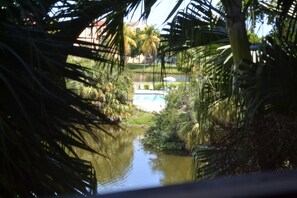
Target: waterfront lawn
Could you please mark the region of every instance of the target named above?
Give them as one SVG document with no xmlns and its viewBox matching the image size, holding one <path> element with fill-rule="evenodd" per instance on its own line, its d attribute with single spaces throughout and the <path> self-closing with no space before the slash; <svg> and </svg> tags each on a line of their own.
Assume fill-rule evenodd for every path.
<svg viewBox="0 0 297 198">
<path fill-rule="evenodd" d="M 126 126 L 133 127 L 148 128 L 152 126 L 153 126 L 154 122 L 153 121 L 154 114 L 152 113 L 146 112 L 139 110 L 135 109 L 133 113 L 133 115 L 128 118 L 125 119 L 121 122 Z"/>
</svg>

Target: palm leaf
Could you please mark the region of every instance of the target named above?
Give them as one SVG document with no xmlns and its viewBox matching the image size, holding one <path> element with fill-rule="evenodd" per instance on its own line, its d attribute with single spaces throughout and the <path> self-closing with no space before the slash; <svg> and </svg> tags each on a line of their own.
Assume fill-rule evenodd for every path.
<svg viewBox="0 0 297 198">
<path fill-rule="evenodd" d="M 180 11 L 173 20 L 171 24 L 169 22 L 170 28 L 164 28 L 164 31 L 167 31 L 169 33 L 163 35 L 165 39 L 163 42 L 167 42 L 171 50 L 177 50 L 184 49 L 192 47 L 203 46 L 218 43 L 228 44 L 228 37 L 225 22 L 219 17 L 213 14 L 211 8 L 199 3 L 199 1 L 192 1 L 187 7 L 185 11 Z"/>
<path fill-rule="evenodd" d="M 66 88 L 65 80 L 78 81 L 90 86 L 95 86 L 95 80 L 85 74 L 87 69 L 78 64 L 66 62 L 68 55 L 73 55 L 98 61 L 102 63 L 114 65 L 118 61 L 113 59 L 119 57 L 123 54 L 122 41 L 122 18 L 139 4 L 139 1 L 120 2 L 116 3 L 109 1 L 75 1 L 39 0 L 29 1 L 19 0 L 13 1 L 1 0 L 0 37 L 0 85 L 1 89 L 0 110 L 1 115 L 0 124 L 1 177 L 0 182 L 1 195 L 7 197 L 50 196 L 68 194 L 87 194 L 96 192 L 96 180 L 94 171 L 90 163 L 77 157 L 75 147 L 92 152 L 97 152 L 89 146 L 84 136 L 88 134 L 98 141 L 95 130 L 104 131 L 101 124 L 111 124 L 110 119 L 96 108 L 90 101 L 82 98 L 74 92 Z M 109 40 L 105 43 L 96 44 L 77 40 L 78 35 L 97 18 L 106 18 L 106 27 L 105 34 L 110 35 L 115 35 L 114 40 Z M 116 53 L 120 56 L 109 56 Z"/>
<path fill-rule="evenodd" d="M 225 23 L 223 19 L 213 14 L 213 7 L 205 1 L 203 4 L 201 1 L 192 1 L 185 11 L 177 14 L 167 31 L 169 32 L 165 37 L 165 41 L 169 43 L 169 48 L 164 50 L 165 53 L 169 51 L 177 51 L 196 47 L 196 58 L 200 60 L 198 78 L 198 91 L 194 106 L 196 113 L 196 117 L 199 128 L 194 127 L 196 135 L 199 139 L 193 151 L 196 160 L 197 174 L 197 178 L 212 177 L 225 174 L 237 174 L 241 171 L 245 172 L 248 168 L 241 166 L 250 159 L 249 156 L 245 157 L 240 157 L 245 147 L 242 143 L 248 140 L 242 135 L 242 131 L 238 130 L 242 125 L 243 121 L 245 95 L 238 94 L 237 90 L 241 91 L 241 84 L 234 84 L 234 72 L 232 55 Z"/>
</svg>

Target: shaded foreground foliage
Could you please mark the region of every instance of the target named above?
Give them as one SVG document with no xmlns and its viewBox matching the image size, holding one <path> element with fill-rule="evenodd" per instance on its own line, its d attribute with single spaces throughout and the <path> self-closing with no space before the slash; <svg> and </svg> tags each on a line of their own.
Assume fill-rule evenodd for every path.
<svg viewBox="0 0 297 198">
<path fill-rule="evenodd" d="M 140 3 L 139 1 L 128 1 L 116 3 L 112 1 L 75 1 L 41 0 L 2 0 L 0 4 L 0 84 L 1 88 L 0 109 L 1 118 L 0 125 L 0 154 L 1 158 L 0 181 L 0 188 L 1 196 L 8 197 L 48 196 L 68 194 L 87 194 L 96 192 L 96 180 L 94 170 L 90 162 L 79 158 L 76 153 L 76 147 L 95 153 L 99 152 L 88 146 L 85 135 L 86 133 L 100 144 L 96 132 L 91 129 L 95 128 L 102 132 L 101 124 L 110 124 L 112 120 L 87 99 L 66 88 L 66 80 L 78 81 L 88 86 L 96 87 L 96 82 L 87 73 L 85 68 L 78 64 L 66 62 L 68 55 L 91 59 L 112 67 L 123 64 L 124 51 L 122 30 L 124 17 Z M 76 39 L 82 30 L 96 19 L 106 17 L 105 28 L 103 32 L 108 39 L 99 44 L 89 43 Z M 117 52 L 117 56 L 109 56 Z"/>
<path fill-rule="evenodd" d="M 244 13 L 247 8 L 255 9 L 255 13 L 260 10 L 269 16 L 273 15 L 284 20 L 280 23 L 273 23 L 274 31 L 260 43 L 249 43 L 249 52 L 252 56 L 252 62 L 246 59 L 247 55 L 242 48 L 240 38 L 230 38 L 240 36 L 239 30 L 238 34 L 230 34 L 228 28 L 234 7 L 226 1 L 222 1 L 225 9 L 215 8 L 207 1 L 193 0 L 184 12 L 179 12 L 173 20 L 164 36 L 169 47 L 163 49 L 165 53 L 185 51 L 200 61 L 192 63 L 192 68 L 196 68 L 197 90 L 190 108 L 196 111 L 190 113 L 178 107 L 172 107 L 173 102 L 169 100 L 168 107 L 159 118 L 156 129 L 161 128 L 156 133 L 166 134 L 168 138 L 178 133 L 183 135 L 184 141 L 188 135 L 195 138 L 195 146 L 190 147 L 196 160 L 197 178 L 213 177 L 221 175 L 232 175 L 255 172 L 272 169 L 277 170 L 295 168 L 297 159 L 296 150 L 296 123 L 296 88 L 297 84 L 296 59 L 296 18 L 292 17 L 296 10 L 296 1 L 277 1 L 278 5 L 274 4 L 274 1 L 264 2 L 253 1 L 253 4 L 237 1 L 246 7 L 239 11 Z M 190 118 L 192 114 L 194 119 L 186 119 L 190 126 L 181 130 L 176 123 L 182 119 L 176 116 L 185 113 Z M 170 130 L 161 127 L 166 122 L 168 126 L 173 126 Z M 187 92 L 177 93 L 182 96 Z M 171 112 L 167 117 L 165 112 Z M 220 15 L 213 15 L 214 11 Z M 281 13 L 277 11 L 290 11 Z M 235 54 L 234 49 L 239 50 Z M 277 5 L 280 10 L 276 10 Z"/>
<path fill-rule="evenodd" d="M 96 191 L 95 175 L 90 162 L 77 158 L 74 146 L 93 152 L 97 152 L 87 145 L 84 135 L 86 133 L 96 140 L 96 135 L 91 127 L 100 128 L 100 124 L 111 123 L 110 119 L 91 103 L 66 88 L 65 80 L 69 79 L 94 86 L 95 82 L 84 73 L 85 68 L 73 63 L 66 63 L 67 56 L 72 55 L 92 59 L 111 66 L 124 65 L 123 17 L 140 4 L 141 0 L 116 1 L 104 0 L 100 1 L 16 0 L 1 0 L 0 5 L 0 76 L 1 96 L 0 100 L 1 126 L 0 141 L 1 171 L 0 185 L 1 195 L 8 197 L 46 196 L 68 194 L 87 194 Z M 197 147 L 198 165 L 200 170 L 199 177 L 208 177 L 224 174 L 235 174 L 243 172 L 251 172 L 269 168 L 288 168 L 296 166 L 296 157 L 294 141 L 287 141 L 289 136 L 295 141 L 296 98 L 296 71 L 296 1 L 277 0 L 278 9 L 274 6 L 273 1 L 263 2 L 260 7 L 257 1 L 222 1 L 223 5 L 228 9 L 228 2 L 244 2 L 243 15 L 251 5 L 270 16 L 276 16 L 278 20 L 274 23 L 276 30 L 267 40 L 259 52 L 259 58 L 251 64 L 233 50 L 235 46 L 240 53 L 240 38 L 235 43 L 231 38 L 231 49 L 227 47 L 231 35 L 226 30 L 224 20 L 210 15 L 213 7 L 207 7 L 209 1 L 197 0 L 188 11 L 179 15 L 172 24 L 171 35 L 166 38 L 172 50 L 176 50 L 208 45 L 201 50 L 210 53 L 204 59 L 203 69 L 208 80 L 201 88 L 200 97 L 196 104 L 198 122 L 207 124 L 199 126 L 201 130 L 217 125 L 215 136 L 208 134 Z M 88 43 L 76 39 L 82 30 L 98 18 L 106 18 L 104 33 L 106 39 L 100 44 Z M 228 120 L 214 119 L 212 112 L 226 102 L 231 102 L 235 114 Z M 150 9 L 156 0 L 145 0 L 145 18 L 150 13 Z M 237 19 L 231 13 L 230 17 L 222 15 L 226 19 Z M 270 141 L 262 142 L 265 137 L 270 137 Z M 227 54 L 233 51 L 233 60 Z M 219 55 L 216 49 L 222 49 Z M 212 53 L 217 55 L 211 58 Z M 177 6 L 183 1 L 179 0 Z M 225 13 L 228 15 L 232 9 Z"/>
</svg>

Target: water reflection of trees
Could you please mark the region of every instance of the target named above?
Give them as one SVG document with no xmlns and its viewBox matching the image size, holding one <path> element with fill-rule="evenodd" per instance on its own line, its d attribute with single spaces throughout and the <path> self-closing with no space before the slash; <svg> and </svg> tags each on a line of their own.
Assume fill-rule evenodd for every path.
<svg viewBox="0 0 297 198">
<path fill-rule="evenodd" d="M 163 185 L 182 183 L 188 182 L 193 180 L 194 170 L 194 165 L 191 157 L 187 156 L 168 155 L 162 153 L 158 153 L 156 158 L 152 159 L 151 160 L 151 166 L 153 170 L 154 171 L 163 173 L 163 177 L 160 181 L 160 183 L 165 184 Z"/>
<path fill-rule="evenodd" d="M 154 73 L 135 73 L 133 74 L 133 78 L 134 82 L 162 82 L 162 80 L 164 76 L 160 73 L 156 73 L 158 72 Z M 188 79 L 189 77 L 183 74 L 171 74 L 169 75 L 177 79 L 177 81 L 181 81 L 183 82 L 188 81 Z"/>
<path fill-rule="evenodd" d="M 97 151 L 101 154 L 107 156 L 107 157 L 94 154 L 92 155 L 87 152 L 79 151 L 79 156 L 90 161 L 94 166 L 98 183 L 100 184 L 109 186 L 125 177 L 131 169 L 133 161 L 134 151 L 133 141 L 141 132 L 130 129 L 125 130 L 112 128 L 110 127 L 104 127 L 104 129 L 113 135 L 110 135 L 98 132 L 98 137 L 103 144 L 98 144 L 88 136 L 84 137 L 89 144 Z M 156 153 L 156 158 L 150 160 L 150 166 L 154 172 L 162 172 L 163 177 L 159 182 L 163 185 L 187 182 L 193 180 L 194 171 L 192 158 L 188 156 L 168 155 L 161 153 Z"/>
<path fill-rule="evenodd" d="M 88 143 L 92 146 L 92 148 L 100 153 L 100 155 L 92 154 L 88 152 L 83 151 L 79 151 L 79 156 L 84 159 L 90 160 L 95 169 L 98 183 L 103 184 L 110 183 L 123 177 L 124 177 L 131 167 L 134 153 L 133 141 L 137 134 L 122 129 L 116 128 L 109 126 L 105 126 L 104 130 L 108 131 L 110 134 L 103 133 L 98 132 L 98 139 L 104 143 L 99 145 L 98 143 L 88 136 L 84 137 Z"/>
</svg>

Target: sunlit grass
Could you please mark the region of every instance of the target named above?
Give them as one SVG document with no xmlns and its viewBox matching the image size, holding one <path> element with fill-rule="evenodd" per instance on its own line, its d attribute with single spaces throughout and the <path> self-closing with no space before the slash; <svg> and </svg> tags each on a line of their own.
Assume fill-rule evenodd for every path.
<svg viewBox="0 0 297 198">
<path fill-rule="evenodd" d="M 134 109 L 133 115 L 128 118 L 124 119 L 122 123 L 127 126 L 131 127 L 135 127 L 148 128 L 154 124 L 153 120 L 154 114 L 152 113 L 146 112 L 139 110 Z"/>
</svg>

